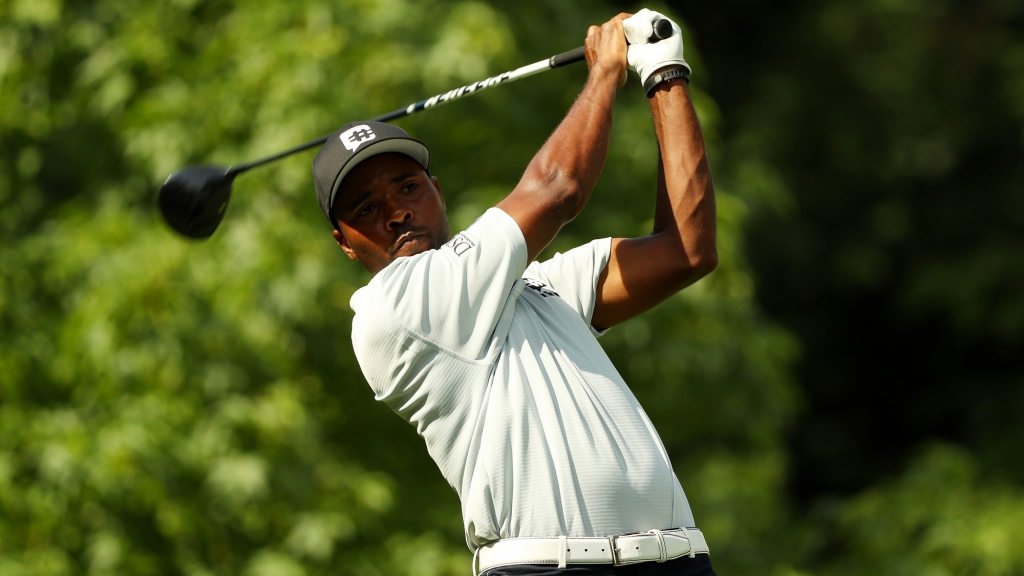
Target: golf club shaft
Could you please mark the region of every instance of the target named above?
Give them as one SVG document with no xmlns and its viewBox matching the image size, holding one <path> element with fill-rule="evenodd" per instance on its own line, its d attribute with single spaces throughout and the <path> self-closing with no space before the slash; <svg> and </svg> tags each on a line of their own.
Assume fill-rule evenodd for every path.
<svg viewBox="0 0 1024 576">
<path fill-rule="evenodd" d="M 388 122 L 492 87 L 559 67 L 585 60 L 585 47 L 581 47 L 555 55 L 549 58 L 440 94 L 395 110 L 370 120 L 380 122 Z M 252 168 L 260 166 L 299 152 L 324 144 L 330 136 L 329 134 L 267 157 L 229 168 L 225 174 L 226 177 L 233 177 Z M 648 41 L 654 43 L 670 37 L 674 32 L 672 23 L 667 19 L 660 19 L 654 22 L 652 34 Z"/>
<path fill-rule="evenodd" d="M 415 113 L 489 88 L 584 60 L 585 56 L 585 47 L 581 47 L 558 54 L 547 59 L 500 74 L 420 101 L 371 119 L 371 121 L 386 122 L 407 116 Z M 250 169 L 311 148 L 324 144 L 331 134 L 328 134 L 271 156 L 232 167 L 228 170 L 228 175 L 233 176 Z"/>
</svg>

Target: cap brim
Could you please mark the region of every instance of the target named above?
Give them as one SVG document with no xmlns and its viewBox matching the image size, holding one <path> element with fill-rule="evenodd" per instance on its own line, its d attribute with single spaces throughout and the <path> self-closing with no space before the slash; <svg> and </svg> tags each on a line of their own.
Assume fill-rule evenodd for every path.
<svg viewBox="0 0 1024 576">
<path fill-rule="evenodd" d="M 380 154 L 396 152 L 409 156 L 418 163 L 426 170 L 429 165 L 429 152 L 426 146 L 417 140 L 409 138 L 389 138 L 370 143 L 353 155 L 338 174 L 333 184 L 329 199 L 329 208 L 333 214 L 333 206 L 340 186 L 346 175 L 360 163 L 369 158 Z"/>
</svg>

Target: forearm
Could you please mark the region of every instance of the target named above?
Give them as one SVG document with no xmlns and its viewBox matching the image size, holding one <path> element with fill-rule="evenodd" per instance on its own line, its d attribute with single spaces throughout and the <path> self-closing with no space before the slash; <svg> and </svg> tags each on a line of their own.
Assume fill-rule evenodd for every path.
<svg viewBox="0 0 1024 576">
<path fill-rule="evenodd" d="M 558 213 L 559 219 L 564 223 L 576 216 L 586 203 L 604 166 L 608 150 L 613 107 L 618 79 L 617 71 L 594 67 L 581 93 L 561 123 L 530 163 L 519 185 L 535 196 L 535 201 L 552 206 Z"/>
<path fill-rule="evenodd" d="M 592 325 L 600 329 L 611 327 L 645 312 L 705 275 L 717 266 L 716 229 L 714 192 L 703 137 L 685 79 L 667 80 L 654 88 L 649 99 L 659 145 L 659 165 L 654 228 L 651 234 L 636 238 L 616 238 L 612 240 L 611 254 L 598 282 Z M 652 11 L 642 11 L 625 23 L 624 28 L 633 42 L 629 50 L 630 65 L 636 69 L 643 82 L 659 72 L 675 66 L 688 67 L 683 56 L 682 40 L 678 26 L 673 24 L 673 35 L 655 44 L 646 41 L 656 19 L 663 16 Z"/>
<path fill-rule="evenodd" d="M 526 240 L 528 260 L 534 260 L 566 223 L 576 216 L 586 203 L 606 160 L 615 94 L 625 81 L 626 69 L 626 45 L 621 23 L 622 14 L 599 26 L 590 27 L 585 45 L 590 74 L 582 92 L 561 123 L 530 163 L 516 188 L 497 205 L 517 222 Z"/>
<path fill-rule="evenodd" d="M 682 273 L 703 276 L 717 265 L 715 200 L 713 185 L 702 132 L 691 101 L 686 81 L 680 79 L 667 82 L 656 89 L 649 100 L 661 153 L 659 169 L 657 197 L 653 233 L 670 239 L 677 247 Z"/>
</svg>

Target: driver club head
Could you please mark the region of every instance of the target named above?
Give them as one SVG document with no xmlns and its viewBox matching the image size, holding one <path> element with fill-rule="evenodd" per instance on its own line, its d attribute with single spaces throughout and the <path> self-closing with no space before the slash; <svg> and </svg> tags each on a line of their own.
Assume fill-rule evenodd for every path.
<svg viewBox="0 0 1024 576">
<path fill-rule="evenodd" d="M 169 225 L 183 236 L 198 239 L 205 239 L 212 235 L 222 220 L 229 201 L 235 174 L 228 168 L 212 166 L 189 166 L 170 175 L 160 189 L 158 201 L 162 214 Z"/>
</svg>

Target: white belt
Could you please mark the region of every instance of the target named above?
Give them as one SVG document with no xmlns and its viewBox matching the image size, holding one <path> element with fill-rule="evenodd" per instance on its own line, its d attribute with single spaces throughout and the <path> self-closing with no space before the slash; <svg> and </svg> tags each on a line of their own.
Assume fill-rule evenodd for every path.
<svg viewBox="0 0 1024 576">
<path fill-rule="evenodd" d="M 696 528 L 680 528 L 668 530 L 652 530 L 647 533 L 632 533 L 601 537 L 515 538 L 500 540 L 479 548 L 475 552 L 473 570 L 474 576 L 493 567 L 518 564 L 552 564 L 564 569 L 568 564 L 611 564 L 616 566 L 651 561 L 663 562 L 687 555 L 692 558 L 697 554 L 710 554 L 702 533 Z"/>
</svg>

